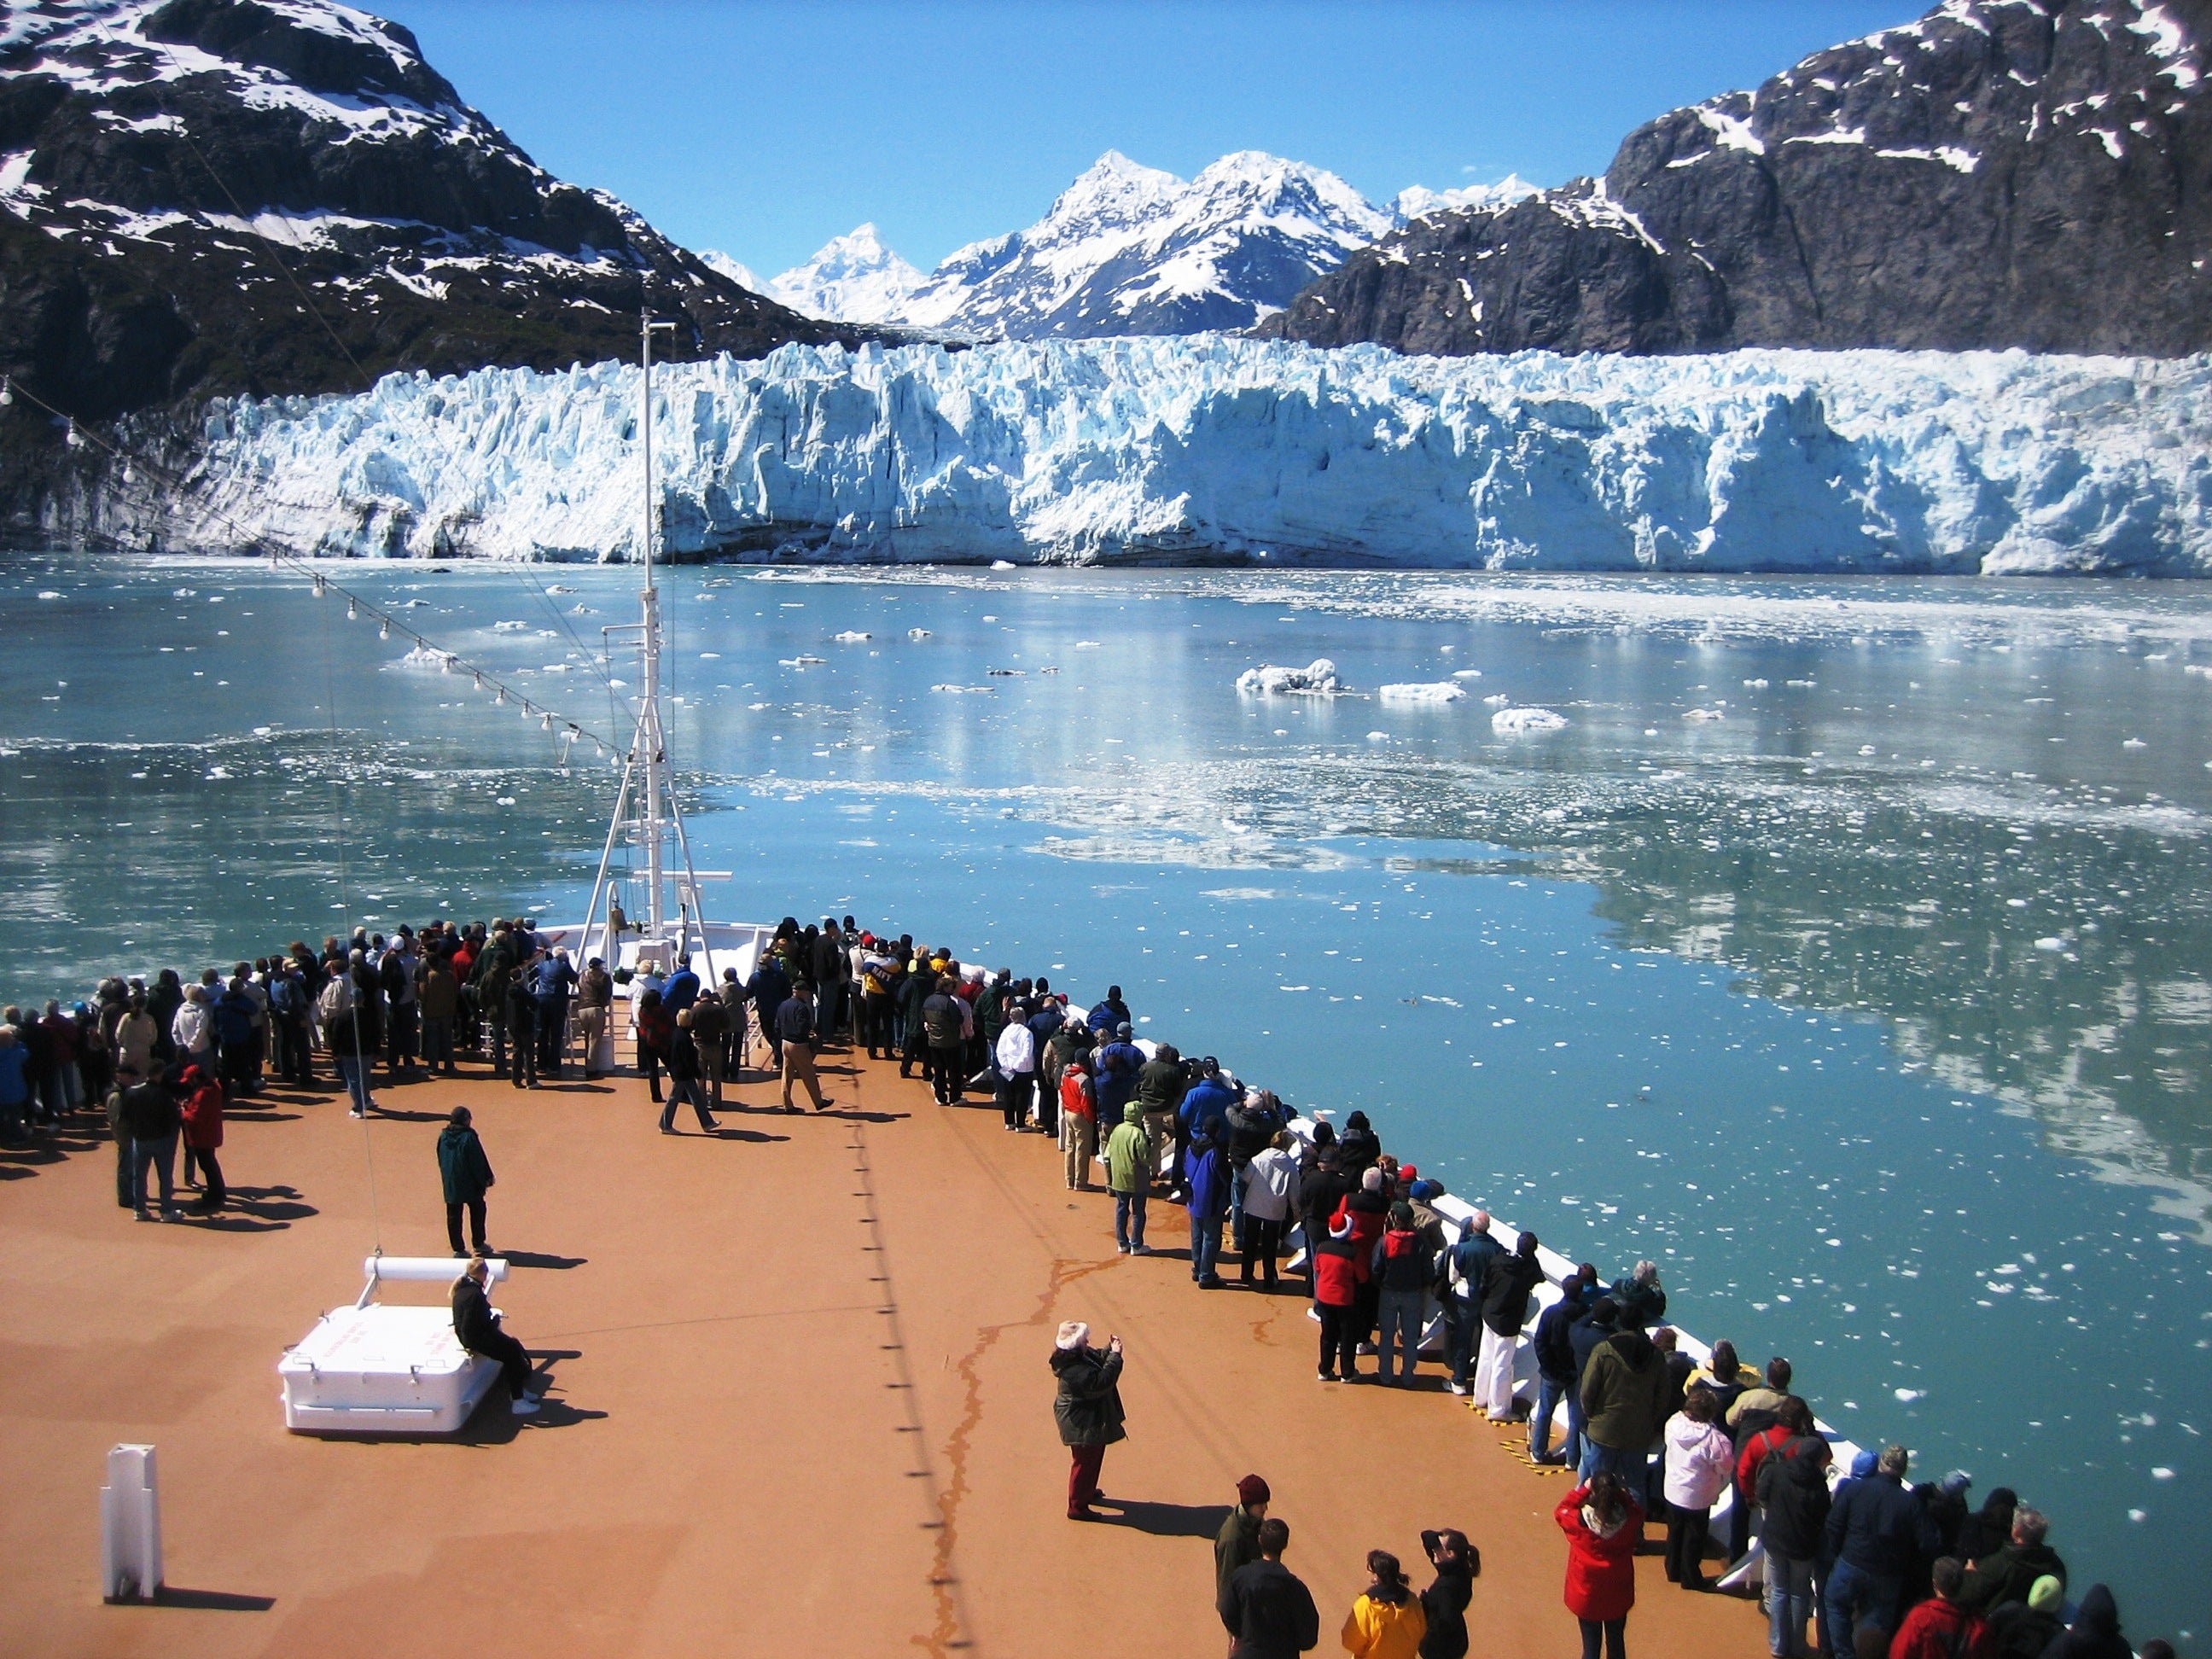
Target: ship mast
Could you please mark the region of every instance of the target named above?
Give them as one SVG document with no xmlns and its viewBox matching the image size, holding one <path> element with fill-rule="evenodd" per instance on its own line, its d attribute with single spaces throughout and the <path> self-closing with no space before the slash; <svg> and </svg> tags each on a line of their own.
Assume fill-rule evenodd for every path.
<svg viewBox="0 0 2212 1659">
<path fill-rule="evenodd" d="M 664 860 L 663 780 L 667 755 L 661 721 L 659 614 L 653 566 L 653 550 L 656 526 L 652 442 L 653 422 L 651 336 L 655 327 L 673 330 L 673 322 L 654 322 L 649 307 L 641 310 L 641 407 L 640 415 L 644 470 L 643 579 L 641 596 L 643 706 L 639 729 L 642 793 L 641 829 L 647 855 L 647 937 L 656 941 L 666 938 L 663 890 Z"/>
</svg>

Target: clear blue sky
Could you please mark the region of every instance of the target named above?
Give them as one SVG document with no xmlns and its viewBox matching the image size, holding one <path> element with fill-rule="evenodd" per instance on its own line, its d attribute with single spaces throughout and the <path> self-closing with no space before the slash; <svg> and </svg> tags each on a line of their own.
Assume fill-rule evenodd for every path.
<svg viewBox="0 0 2212 1659">
<path fill-rule="evenodd" d="M 875 220 L 891 246 L 926 270 L 958 246 L 1033 222 L 1067 182 L 1107 148 L 1185 176 L 1231 149 L 1261 149 L 1331 169 L 1378 202 L 1412 183 L 1441 188 L 1516 173 L 1542 185 L 1603 169 L 1623 134 L 1664 109 L 1759 82 L 1813 51 L 1914 16 L 1920 0 L 1460 0 L 1459 3 L 1242 3 L 1015 4 L 950 0 L 902 4 L 747 0 L 365 0 L 416 31 L 430 60 L 477 106 L 556 175 L 617 193 L 682 244 L 723 250 L 769 276 L 860 222 Z"/>
</svg>

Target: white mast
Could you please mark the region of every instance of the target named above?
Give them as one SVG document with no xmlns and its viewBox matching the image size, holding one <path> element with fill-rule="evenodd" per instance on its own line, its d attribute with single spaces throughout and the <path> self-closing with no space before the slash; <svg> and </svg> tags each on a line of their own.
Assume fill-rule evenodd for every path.
<svg viewBox="0 0 2212 1659">
<path fill-rule="evenodd" d="M 673 322 L 653 322 L 649 307 L 641 310 L 641 428 L 644 477 L 642 624 L 643 709 L 639 728 L 642 784 L 642 832 L 646 848 L 647 886 L 647 938 L 657 941 L 666 938 L 663 890 L 664 865 L 663 772 L 666 758 L 660 708 L 660 647 L 657 592 L 653 572 L 653 547 L 656 526 L 652 447 L 651 335 L 655 327 L 673 330 Z"/>
</svg>

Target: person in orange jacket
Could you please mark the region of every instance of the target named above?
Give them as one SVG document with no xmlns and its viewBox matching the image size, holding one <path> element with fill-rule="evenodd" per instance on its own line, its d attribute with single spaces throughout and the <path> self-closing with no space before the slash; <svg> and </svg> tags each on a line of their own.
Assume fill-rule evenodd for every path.
<svg viewBox="0 0 2212 1659">
<path fill-rule="evenodd" d="M 1354 1602 L 1341 1632 L 1341 1644 L 1357 1659 L 1418 1659 L 1422 1640 L 1426 1632 L 1426 1616 L 1421 1600 L 1411 1591 L 1395 1556 L 1376 1549 L 1366 1557 L 1371 1583 Z"/>
<path fill-rule="evenodd" d="M 1602 1470 L 1563 1498 L 1554 1516 L 1570 1543 L 1565 1586 L 1565 1603 L 1581 1625 L 1583 1659 L 1599 1659 L 1601 1635 L 1607 1659 L 1625 1659 L 1625 1622 L 1635 1600 L 1634 1553 L 1643 1531 L 1643 1512 L 1623 1481 L 1613 1472 Z"/>
</svg>

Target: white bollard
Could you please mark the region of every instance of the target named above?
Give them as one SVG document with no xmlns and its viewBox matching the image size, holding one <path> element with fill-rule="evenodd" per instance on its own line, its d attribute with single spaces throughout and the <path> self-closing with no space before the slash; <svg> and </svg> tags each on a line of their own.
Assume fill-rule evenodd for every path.
<svg viewBox="0 0 2212 1659">
<path fill-rule="evenodd" d="M 163 1583 L 155 1451 L 152 1445 L 118 1444 L 107 1455 L 107 1484 L 100 1491 L 102 1584 L 104 1598 L 110 1602 L 155 1600 Z"/>
</svg>

